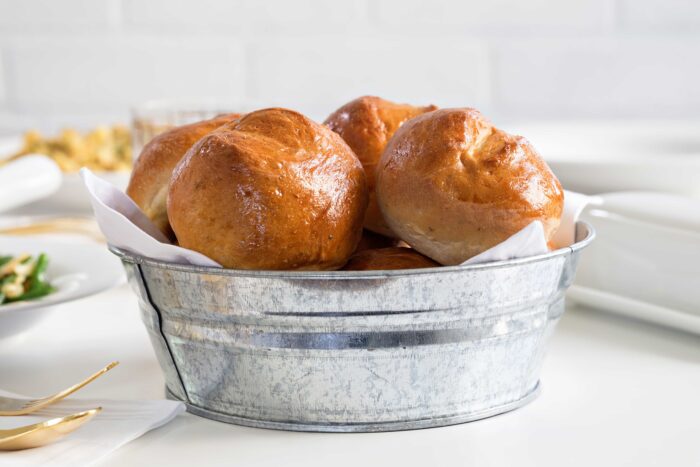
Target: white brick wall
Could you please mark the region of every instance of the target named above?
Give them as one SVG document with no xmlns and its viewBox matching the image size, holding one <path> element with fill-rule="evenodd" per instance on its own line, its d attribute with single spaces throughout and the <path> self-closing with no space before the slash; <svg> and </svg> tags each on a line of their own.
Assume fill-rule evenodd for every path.
<svg viewBox="0 0 700 467">
<path fill-rule="evenodd" d="M 651 30 L 670 33 L 688 32 L 697 34 L 700 27 L 700 3 L 696 0 L 621 0 L 619 9 L 623 28 L 627 30 L 649 31 Z"/>
<path fill-rule="evenodd" d="M 399 30 L 407 27 L 418 28 L 414 31 L 437 30 L 443 32 L 457 32 L 471 34 L 515 33 L 538 34 L 555 32 L 562 33 L 609 30 L 613 25 L 613 2 L 606 0 L 528 0 L 524 1 L 510 0 L 468 1 L 440 0 L 375 0 L 372 10 L 378 23 Z"/>
<path fill-rule="evenodd" d="M 0 48 L 0 109 L 3 109 L 6 103 L 6 97 L 7 93 L 5 87 L 4 77 L 3 52 Z"/>
<path fill-rule="evenodd" d="M 127 27 L 141 31 L 156 28 L 162 30 L 190 33 L 195 32 L 204 33 L 212 31 L 223 32 L 234 35 L 245 35 L 256 34 L 267 35 L 308 33 L 331 32 L 337 33 L 351 31 L 364 24 L 366 16 L 366 0 L 356 0 L 330 1 L 324 0 L 226 0 L 124 0 L 125 4 L 124 14 Z"/>
<path fill-rule="evenodd" d="M 690 117 L 700 115 L 700 55 L 700 37 L 676 39 L 588 39 L 560 40 L 554 43 L 550 40 L 527 40 L 497 47 L 494 56 L 494 77 L 493 92 L 497 99 L 493 104 L 503 114 L 521 118 L 534 117 L 556 117 L 562 115 L 573 115 L 587 117 Z"/>
<path fill-rule="evenodd" d="M 254 99 L 267 103 L 296 107 L 320 119 L 347 101 L 364 94 L 376 94 L 390 99 L 427 104 L 433 102 L 440 105 L 468 104 L 473 105 L 486 105 L 488 85 L 486 49 L 477 43 L 451 42 L 449 48 L 437 47 L 438 43 L 411 39 L 362 38 L 325 40 L 321 38 L 308 39 L 282 40 L 252 46 L 250 53 L 250 92 Z"/>
<path fill-rule="evenodd" d="M 58 41 L 43 39 L 16 40 L 6 53 L 7 63 L 6 77 L 12 85 L 12 100 L 18 110 L 30 112 L 60 112 L 64 109 L 101 111 L 112 109 L 117 110 L 151 98 L 230 96 L 245 94 L 244 53 L 239 41 L 234 39 L 202 40 L 197 39 L 137 37 L 117 38 L 110 37 L 87 40 L 80 38 L 71 38 Z"/>
<path fill-rule="evenodd" d="M 85 123 L 108 118 L 125 119 L 131 106 L 150 98 L 216 97 L 295 107 L 319 119 L 350 98 L 370 93 L 405 102 L 476 106 L 498 119 L 605 117 L 700 117 L 700 1 L 690 0 L 397 0 L 0 0 L 0 131 L 9 127 Z"/>
<path fill-rule="evenodd" d="M 81 30 L 93 32 L 116 26 L 120 16 L 120 0 L 0 0 L 0 31 L 22 34 L 47 31 L 52 32 L 61 32 Z"/>
</svg>

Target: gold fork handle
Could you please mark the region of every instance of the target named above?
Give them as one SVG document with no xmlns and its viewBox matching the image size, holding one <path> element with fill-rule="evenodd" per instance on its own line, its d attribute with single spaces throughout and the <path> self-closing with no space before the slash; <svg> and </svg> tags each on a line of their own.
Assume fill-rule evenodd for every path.
<svg viewBox="0 0 700 467">
<path fill-rule="evenodd" d="M 29 414 L 37 411 L 60 400 L 77 391 L 118 365 L 119 361 L 114 361 L 109 364 L 97 372 L 91 375 L 84 380 L 62 391 L 51 396 L 35 400 L 31 402 L 22 408 L 17 410 L 12 410 L 0 411 L 0 416 L 16 416 Z"/>
<path fill-rule="evenodd" d="M 60 400 L 77 391 L 112 369 L 120 363 L 117 361 L 113 361 L 103 368 L 88 377 L 84 380 L 54 395 L 44 399 L 46 402 L 41 404 L 41 407 L 54 403 Z"/>
</svg>

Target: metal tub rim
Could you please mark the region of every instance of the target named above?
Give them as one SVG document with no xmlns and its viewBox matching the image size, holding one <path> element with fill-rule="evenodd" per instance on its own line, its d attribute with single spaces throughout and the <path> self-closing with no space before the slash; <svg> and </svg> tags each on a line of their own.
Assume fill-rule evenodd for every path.
<svg viewBox="0 0 700 467">
<path fill-rule="evenodd" d="M 108 245 L 109 250 L 123 261 L 136 264 L 177 271 L 235 277 L 267 277 L 281 279 L 311 279 L 315 280 L 324 279 L 331 280 L 354 279 L 393 278 L 418 275 L 457 272 L 469 270 L 495 269 L 545 261 L 561 256 L 565 256 L 583 249 L 593 241 L 596 235 L 595 231 L 589 223 L 577 220 L 575 228 L 576 238 L 582 237 L 571 245 L 547 253 L 521 258 L 466 265 L 444 266 L 415 269 L 361 271 L 344 271 L 334 270 L 330 271 L 296 270 L 254 270 L 221 268 L 209 266 L 200 266 L 174 263 L 146 257 L 112 245 Z"/>
</svg>

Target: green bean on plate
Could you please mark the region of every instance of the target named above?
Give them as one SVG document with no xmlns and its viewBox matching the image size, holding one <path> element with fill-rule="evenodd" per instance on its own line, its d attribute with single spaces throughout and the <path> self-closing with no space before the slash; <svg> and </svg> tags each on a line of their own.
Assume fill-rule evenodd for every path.
<svg viewBox="0 0 700 467">
<path fill-rule="evenodd" d="M 43 275 L 48 265 L 48 257 L 42 253 L 35 257 L 26 253 L 16 255 L 0 255 L 0 305 L 18 301 L 30 300 L 46 296 L 55 290 Z"/>
</svg>

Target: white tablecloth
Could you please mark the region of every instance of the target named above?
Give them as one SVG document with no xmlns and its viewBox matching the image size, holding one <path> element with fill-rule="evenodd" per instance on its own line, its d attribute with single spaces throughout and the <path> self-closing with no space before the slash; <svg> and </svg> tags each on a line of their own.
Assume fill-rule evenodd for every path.
<svg viewBox="0 0 700 467">
<path fill-rule="evenodd" d="M 176 466 L 232 465 L 249 467 L 398 465 L 403 466 L 553 466 L 628 465 L 638 467 L 663 465 L 676 466 L 700 465 L 700 396 L 700 338 L 587 310 L 568 309 L 552 340 L 542 373 L 543 394 L 530 405 L 516 411 L 479 422 L 445 428 L 395 433 L 337 435 L 280 432 L 227 425 L 187 414 L 121 448 L 101 463 L 107 466 Z M 20 340 L 0 343 L 0 378 L 5 389 L 20 393 L 36 392 L 36 373 L 57 388 L 74 383 L 75 375 L 113 360 L 121 360 L 119 370 L 81 390 L 81 397 L 150 399 L 163 397 L 163 379 L 139 317 L 136 299 L 126 286 L 56 309 L 54 313 Z"/>
</svg>

